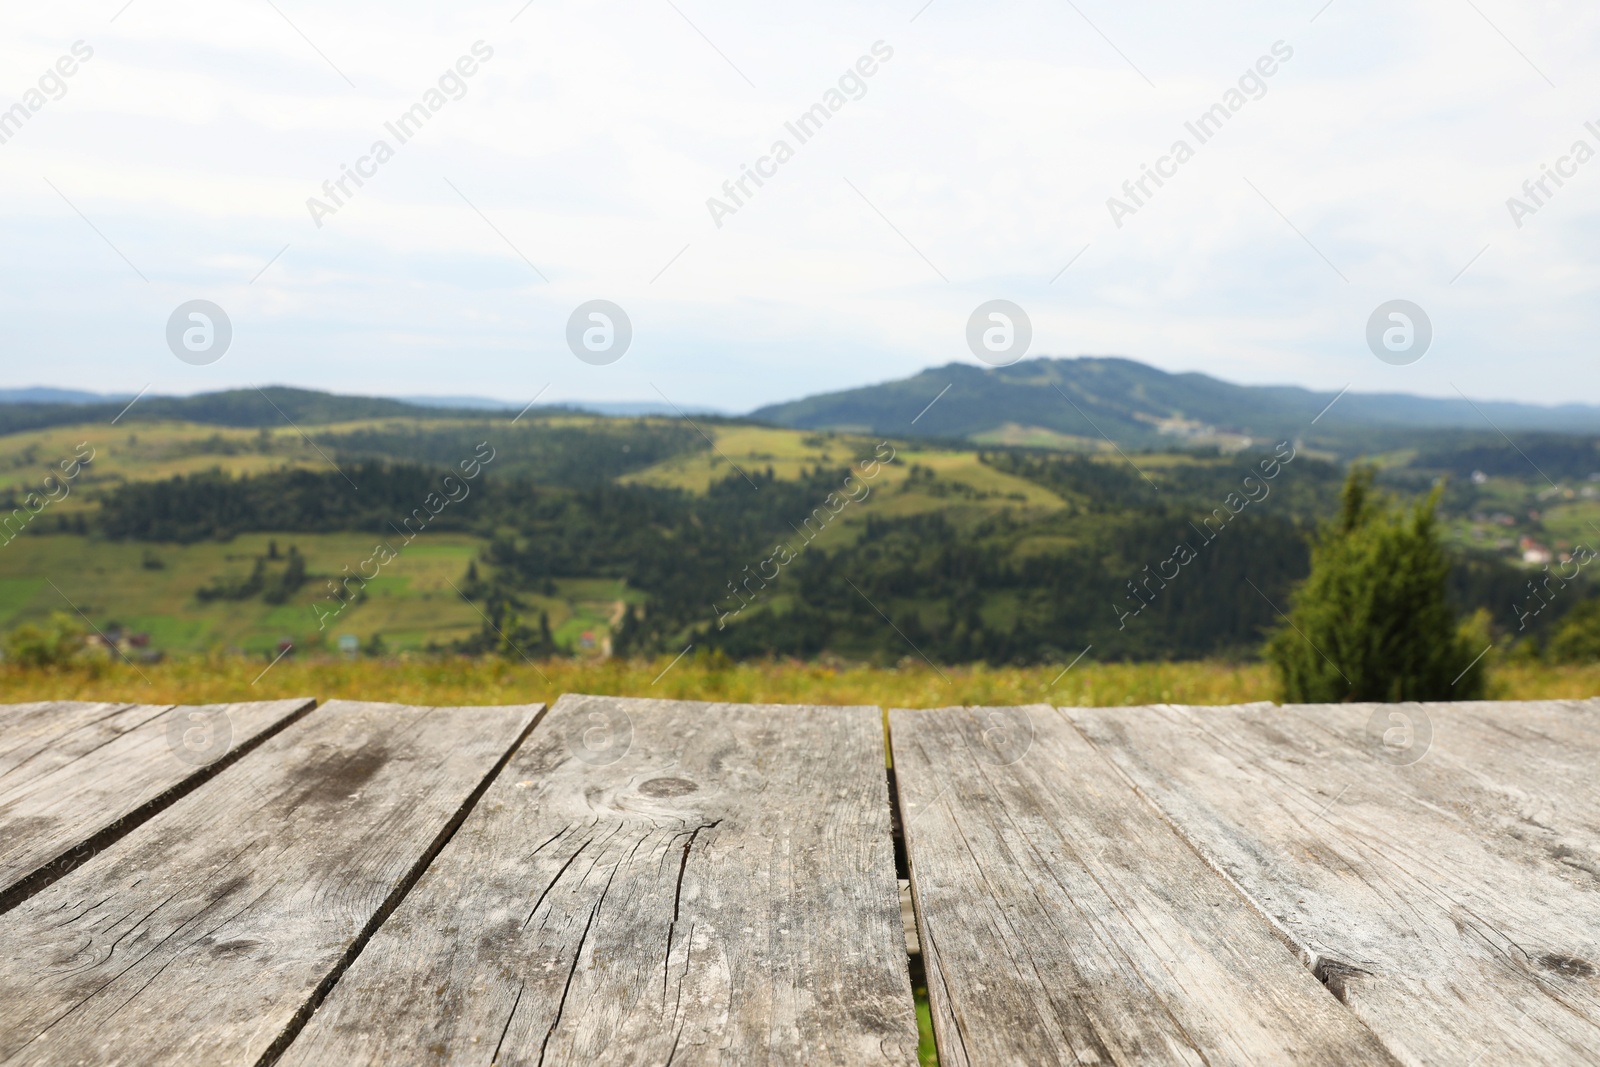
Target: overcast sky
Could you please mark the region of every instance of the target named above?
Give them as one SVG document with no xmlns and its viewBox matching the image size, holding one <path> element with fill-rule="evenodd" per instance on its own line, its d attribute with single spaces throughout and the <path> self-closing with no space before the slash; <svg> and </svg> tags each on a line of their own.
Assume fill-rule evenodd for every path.
<svg viewBox="0 0 1600 1067">
<path fill-rule="evenodd" d="M 8 7 L 0 49 L 0 108 L 19 103 L 0 149 L 0 385 L 182 393 L 270 382 L 365 394 L 477 394 L 512 399 L 657 399 L 736 410 L 967 360 L 966 320 L 983 300 L 1011 299 L 1033 320 L 1031 355 L 1113 354 L 1238 381 L 1527 400 L 1600 402 L 1595 265 L 1600 159 L 1576 162 L 1575 141 L 1600 151 L 1596 55 L 1600 9 L 1573 1 L 1448 0 L 1193 4 L 1060 0 L 738 4 L 705 0 L 314 5 L 303 0 L 69 0 Z M 1364 340 L 1369 314 L 1396 297 L 1416 301 L 1433 321 L 1432 349 L 1411 366 L 1380 363 Z M 193 367 L 167 350 L 167 318 L 190 299 L 214 300 L 233 321 L 232 347 L 218 362 Z M 627 310 L 635 336 L 619 362 L 589 366 L 567 350 L 567 319 L 579 304 L 598 297 Z M 1194 153 L 1138 201 L 1122 191 L 1182 139 Z M 1264 60 L 1218 131 L 1203 143 L 1187 128 Z M 783 140 L 789 156 L 735 204 L 722 190 Z M 336 203 L 322 191 L 383 140 L 392 153 Z M 786 126 L 841 86 L 826 123 L 803 143 Z M 404 143 L 385 124 L 430 101 L 438 107 Z M 1522 186 L 1559 163 L 1570 175 L 1532 201 Z M 1113 219 L 1110 196 L 1138 209 Z M 1536 209 L 1513 219 L 1510 196 Z"/>
</svg>

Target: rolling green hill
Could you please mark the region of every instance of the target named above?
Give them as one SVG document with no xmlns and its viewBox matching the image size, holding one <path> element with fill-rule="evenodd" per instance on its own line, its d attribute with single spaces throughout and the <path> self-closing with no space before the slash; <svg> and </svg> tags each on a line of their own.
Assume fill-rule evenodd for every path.
<svg viewBox="0 0 1600 1067">
<path fill-rule="evenodd" d="M 1577 405 L 1554 407 L 1383 394 L 1347 393 L 1319 418 L 1338 395 L 1292 387 L 1235 385 L 1199 373 L 1171 374 L 1128 359 L 1085 357 L 1074 359 L 1032 358 L 1001 369 L 954 363 L 899 380 L 764 407 L 750 414 L 753 419 L 799 428 L 924 435 L 981 442 L 1086 448 L 1104 447 L 1108 438 L 1122 448 L 1203 447 L 1241 448 L 1265 440 L 1297 439 L 1344 456 L 1428 444 L 1438 447 L 1468 435 L 1499 439 L 1496 430 L 1600 434 L 1600 408 Z"/>
<path fill-rule="evenodd" d="M 211 426 L 245 428 L 277 428 L 289 423 L 305 426 L 383 418 L 419 420 L 486 417 L 483 409 L 424 405 L 383 398 L 340 395 L 280 386 L 270 386 L 259 389 L 232 390 L 185 397 L 152 396 L 140 398 L 118 422 L 179 421 Z M 125 400 L 97 402 L 37 402 L 17 401 L 0 403 L 0 435 L 56 426 L 89 423 L 108 423 L 128 406 Z M 503 413 L 508 420 L 514 412 Z"/>
</svg>

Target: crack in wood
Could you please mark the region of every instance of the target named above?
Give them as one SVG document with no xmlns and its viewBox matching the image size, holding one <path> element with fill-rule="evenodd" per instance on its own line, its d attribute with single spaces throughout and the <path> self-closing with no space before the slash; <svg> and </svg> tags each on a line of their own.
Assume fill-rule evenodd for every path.
<svg viewBox="0 0 1600 1067">
<path fill-rule="evenodd" d="M 534 903 L 522 925 L 521 929 L 526 930 L 540 906 L 564 874 L 583 852 L 586 847 L 594 840 L 592 836 L 583 842 L 561 866 Z"/>
<path fill-rule="evenodd" d="M 526 981 L 519 981 L 519 987 L 511 1009 L 507 1016 L 507 1018 L 490 1060 L 491 1065 L 498 1063 L 500 1052 L 517 1010 L 526 987 Z"/>
<path fill-rule="evenodd" d="M 144 961 L 186 925 L 186 921 L 153 946 L 143 955 L 129 964 L 77 1002 L 69 1007 L 17 1049 L 19 1053 L 44 1036 L 52 1029 L 81 1008 L 122 976 Z M 152 915 L 176 897 L 178 890 L 159 904 L 149 913 L 116 939 L 108 951 L 104 960 L 84 970 L 109 962 L 118 944 L 142 925 Z M 129 912 L 118 919 L 112 928 L 133 913 Z"/>
<path fill-rule="evenodd" d="M 670 970 L 670 961 L 675 929 L 679 919 L 683 883 L 690 852 L 700 832 L 719 826 L 722 820 L 718 820 L 698 826 L 688 835 L 688 839 L 683 847 L 676 881 L 673 906 L 673 915 L 668 928 L 663 969 L 663 1007 L 665 1006 L 666 994 Z"/>
<path fill-rule="evenodd" d="M 592 908 L 584 930 L 574 951 L 572 962 L 553 1020 L 541 1044 L 538 1064 L 542 1067 L 550 1040 L 560 1023 L 572 982 L 585 944 L 603 899 L 603 894 L 601 900 Z"/>
</svg>

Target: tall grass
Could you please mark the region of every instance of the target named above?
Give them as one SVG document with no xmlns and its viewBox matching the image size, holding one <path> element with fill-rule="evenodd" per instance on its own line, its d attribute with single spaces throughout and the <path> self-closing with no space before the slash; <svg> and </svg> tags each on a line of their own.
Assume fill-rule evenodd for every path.
<svg viewBox="0 0 1600 1067">
<path fill-rule="evenodd" d="M 1012 705 L 1034 703 L 1099 706 L 1163 703 L 1212 705 L 1276 699 L 1276 683 L 1269 666 L 1206 661 L 1125 664 L 1084 662 L 1063 673 L 1060 667 L 994 668 L 979 665 L 934 669 L 925 664 L 893 668 L 789 661 L 718 662 L 714 659 L 581 661 L 565 659 L 528 663 L 496 659 L 404 657 L 385 659 L 287 658 L 268 669 L 264 660 L 232 655 L 137 665 L 96 661 L 59 668 L 30 668 L 0 663 L 0 703 L 46 700 L 91 700 L 197 704 L 303 696 L 436 705 L 550 702 L 565 692 L 754 703 L 867 704 L 920 708 L 953 705 Z M 1570 666 L 1507 663 L 1494 668 L 1489 696 L 1494 699 L 1583 698 L 1600 695 L 1600 665 Z"/>
</svg>

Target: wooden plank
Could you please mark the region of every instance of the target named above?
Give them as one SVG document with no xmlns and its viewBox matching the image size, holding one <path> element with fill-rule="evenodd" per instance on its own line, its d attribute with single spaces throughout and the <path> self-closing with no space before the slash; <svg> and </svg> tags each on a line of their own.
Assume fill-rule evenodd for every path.
<svg viewBox="0 0 1600 1067">
<path fill-rule="evenodd" d="M 136 704 L 62 701 L 0 705 L 0 720 L 4 721 L 6 729 L 0 732 L 0 770 L 24 763 L 32 755 L 49 747 L 52 743 L 76 730 L 92 725 L 95 721 L 140 706 Z M 148 714 L 171 705 L 158 705 L 148 707 Z"/>
<path fill-rule="evenodd" d="M 0 732 L 0 911 L 7 909 L 28 886 L 79 863 L 166 797 L 215 770 L 300 713 L 315 706 L 315 700 L 305 699 L 199 706 L 59 702 L 9 706 L 2 711 L 4 727 Z"/>
<path fill-rule="evenodd" d="M 943 1064 L 1392 1064 L 1378 1040 L 1324 989 L 1230 884 L 1210 869 L 1077 731 L 1049 706 L 890 711 L 893 754 L 935 1031 Z"/>
<path fill-rule="evenodd" d="M 230 768 L 0 919 L 0 1063 L 61 1064 L 255 1064 L 310 1007 L 448 836 L 472 798 L 535 719 L 537 706 L 439 709 L 334 701 L 271 738 Z"/>
<path fill-rule="evenodd" d="M 1226 873 L 1353 1010 L 1407 1063 L 1592 1064 L 1600 1042 L 1600 832 L 1600 705 L 1569 702 L 1490 705 L 1335 705 L 1294 707 L 1065 709 L 1066 713 L 1217 869 Z"/>
<path fill-rule="evenodd" d="M 737 705 L 564 695 L 413 892 L 380 931 L 280 1061 L 281 1067 L 334 1063 L 431 1064 L 915 1064 L 917 1036 L 892 856 L 881 715 L 876 708 Z"/>
</svg>

